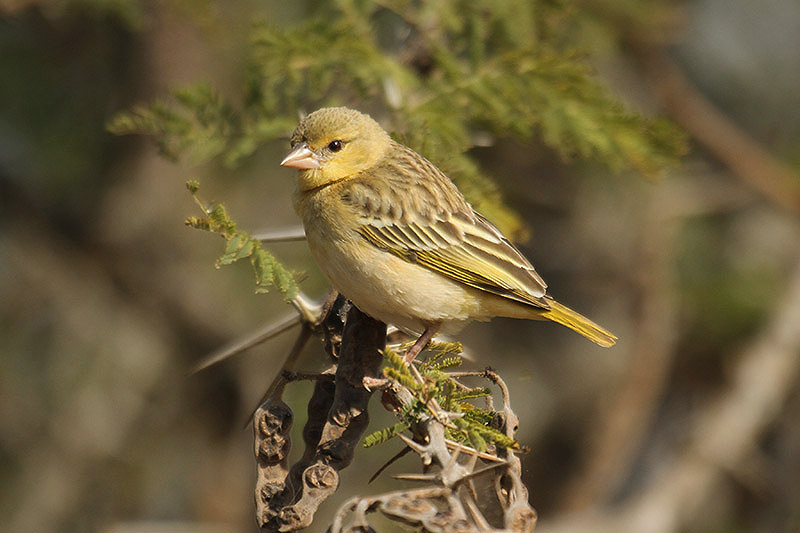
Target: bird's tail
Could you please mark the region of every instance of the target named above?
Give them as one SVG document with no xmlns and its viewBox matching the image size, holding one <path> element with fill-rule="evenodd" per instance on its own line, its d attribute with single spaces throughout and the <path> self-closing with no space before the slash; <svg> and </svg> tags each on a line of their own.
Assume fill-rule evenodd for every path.
<svg viewBox="0 0 800 533">
<path fill-rule="evenodd" d="M 569 308 L 553 300 L 548 298 L 547 302 L 550 306 L 550 310 L 541 312 L 540 317 L 556 322 L 569 328 L 580 334 L 599 345 L 605 347 L 613 346 L 616 342 L 617 338 L 616 336 L 587 318 Z"/>
</svg>

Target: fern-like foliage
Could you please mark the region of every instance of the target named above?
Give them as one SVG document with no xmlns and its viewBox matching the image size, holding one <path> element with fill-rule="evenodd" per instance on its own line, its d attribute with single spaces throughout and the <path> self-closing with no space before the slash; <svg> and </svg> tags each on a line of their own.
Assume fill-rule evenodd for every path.
<svg viewBox="0 0 800 533">
<path fill-rule="evenodd" d="M 513 237 L 523 228 L 515 214 L 503 206 L 495 184 L 482 172 L 468 151 L 475 145 L 506 138 L 538 140 L 564 156 L 598 160 L 615 169 L 631 168 L 647 176 L 657 175 L 666 163 L 684 150 L 684 139 L 668 122 L 648 119 L 625 109 L 595 78 L 583 55 L 559 39 L 559 30 L 574 32 L 579 11 L 558 3 L 530 0 L 326 0 L 316 10 L 317 15 L 294 26 L 257 23 L 252 30 L 250 61 L 239 101 L 226 102 L 206 83 L 175 91 L 171 100 L 160 100 L 115 117 L 109 128 L 116 133 L 143 133 L 153 136 L 164 153 L 172 157 L 188 153 L 195 161 L 218 157 L 233 166 L 269 142 L 289 136 L 300 114 L 325 105 L 347 105 L 372 113 L 393 135 L 444 168 L 474 205 Z"/>
<path fill-rule="evenodd" d="M 447 438 L 480 451 L 486 451 L 489 447 L 513 449 L 519 449 L 519 443 L 494 427 L 492 423 L 498 414 L 489 407 L 480 407 L 471 402 L 477 399 L 487 399 L 491 393 L 487 387 L 468 387 L 441 370 L 448 360 L 460 363 L 461 344 L 457 343 L 434 343 L 429 347 L 430 355 L 418 364 L 422 382 L 418 381 L 398 353 L 390 348 L 385 349 L 384 357 L 387 364 L 384 369 L 384 375 L 407 389 L 411 394 L 411 400 L 394 411 L 399 421 L 395 424 L 368 435 L 364 440 L 364 447 L 373 446 L 384 442 L 403 432 L 424 419 L 446 416 L 449 422 L 445 430 Z"/>
<path fill-rule="evenodd" d="M 385 442 L 401 433 L 410 427 L 410 423 L 404 420 L 401 420 L 392 426 L 372 433 L 364 438 L 363 445 L 365 447 L 371 447 Z"/>
<path fill-rule="evenodd" d="M 296 297 L 299 291 L 297 282 L 294 277 L 271 253 L 264 249 L 259 241 L 253 238 L 247 233 L 238 229 L 235 223 L 228 215 L 224 205 L 220 204 L 208 205 L 198 197 L 199 184 L 195 181 L 188 181 L 187 188 L 203 213 L 204 217 L 188 217 L 185 222 L 187 226 L 219 234 L 225 238 L 226 244 L 223 254 L 216 261 L 217 268 L 231 264 L 242 259 L 249 258 L 255 278 L 257 293 L 267 293 L 270 287 L 277 288 L 286 301 L 290 301 Z"/>
</svg>

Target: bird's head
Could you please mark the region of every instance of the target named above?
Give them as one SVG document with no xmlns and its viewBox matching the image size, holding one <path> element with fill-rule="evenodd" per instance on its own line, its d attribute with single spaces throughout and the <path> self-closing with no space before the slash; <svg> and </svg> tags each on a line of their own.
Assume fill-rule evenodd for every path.
<svg viewBox="0 0 800 533">
<path fill-rule="evenodd" d="M 299 169 L 300 189 L 304 191 L 318 188 L 342 180 L 369 169 L 381 159 L 389 148 L 391 141 L 388 135 L 375 120 L 363 113 L 345 107 L 321 108 L 310 114 L 299 123 L 291 138 L 291 149 L 280 165 Z"/>
</svg>

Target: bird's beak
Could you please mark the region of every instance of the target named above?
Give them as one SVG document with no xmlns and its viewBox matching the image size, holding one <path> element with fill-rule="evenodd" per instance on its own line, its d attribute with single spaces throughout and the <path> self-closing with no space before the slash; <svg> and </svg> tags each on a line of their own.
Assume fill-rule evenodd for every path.
<svg viewBox="0 0 800 533">
<path fill-rule="evenodd" d="M 301 143 L 294 147 L 286 156 L 280 164 L 282 166 L 300 169 L 316 169 L 320 168 L 320 160 L 308 147 L 306 143 Z"/>
</svg>

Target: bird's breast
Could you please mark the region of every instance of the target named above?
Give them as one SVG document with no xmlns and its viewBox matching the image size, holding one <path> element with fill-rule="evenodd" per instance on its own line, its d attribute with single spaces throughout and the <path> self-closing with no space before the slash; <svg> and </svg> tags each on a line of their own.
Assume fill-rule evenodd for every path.
<svg viewBox="0 0 800 533">
<path fill-rule="evenodd" d="M 304 223 L 308 244 L 320 269 L 334 288 L 344 295 L 363 311 L 377 319 L 410 331 L 420 331 L 431 324 L 467 321 L 480 315 L 480 302 L 472 289 L 429 270 L 422 266 L 409 262 L 371 244 L 357 232 L 359 220 L 346 206 L 321 199 L 300 196 L 295 202 Z"/>
</svg>

